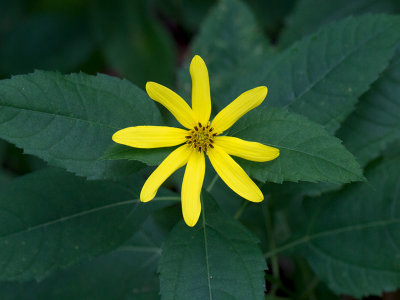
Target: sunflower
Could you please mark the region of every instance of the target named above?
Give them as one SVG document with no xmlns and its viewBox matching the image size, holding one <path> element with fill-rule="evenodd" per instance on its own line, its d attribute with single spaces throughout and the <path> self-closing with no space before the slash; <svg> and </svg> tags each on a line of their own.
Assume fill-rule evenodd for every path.
<svg viewBox="0 0 400 300">
<path fill-rule="evenodd" d="M 249 111 L 261 104 L 267 95 L 268 89 L 264 86 L 254 88 L 243 93 L 216 115 L 210 123 L 211 107 L 211 102 L 208 71 L 204 61 L 200 56 L 196 55 L 192 60 L 190 66 L 190 72 L 192 80 L 192 108 L 178 95 L 171 90 L 159 84 L 152 82 L 146 83 L 146 90 L 150 98 L 166 107 L 185 129 L 163 126 L 139 126 L 126 128 L 118 131 L 112 136 L 113 142 L 137 148 L 153 148 L 182 145 L 171 152 L 149 177 L 141 190 L 140 199 L 143 203 L 153 199 L 162 183 L 176 170 L 186 165 L 182 186 L 181 197 L 183 218 L 188 226 L 194 226 L 197 222 L 201 212 L 201 203 L 200 196 L 205 173 L 205 153 L 220 177 L 232 190 L 242 197 L 253 202 L 261 202 L 264 198 L 262 192 L 241 167 L 232 159 L 231 155 L 253 161 L 262 162 L 273 160 L 279 156 L 279 149 L 254 142 L 247 141 L 234 137 L 221 135 L 228 129 L 241 117 Z"/>
</svg>

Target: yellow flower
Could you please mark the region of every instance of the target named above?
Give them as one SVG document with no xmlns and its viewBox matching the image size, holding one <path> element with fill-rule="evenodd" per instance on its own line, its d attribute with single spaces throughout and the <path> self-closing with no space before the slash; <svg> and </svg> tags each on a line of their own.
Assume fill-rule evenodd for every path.
<svg viewBox="0 0 400 300">
<path fill-rule="evenodd" d="M 142 202 L 147 202 L 153 199 L 162 183 L 174 172 L 186 164 L 186 168 L 182 185 L 181 197 L 183 217 L 187 225 L 192 226 L 196 224 L 201 212 L 200 194 L 205 173 L 205 153 L 208 156 L 214 168 L 223 181 L 235 192 L 249 201 L 260 202 L 264 199 L 262 192 L 239 165 L 232 159 L 231 155 L 254 161 L 261 162 L 272 160 L 279 156 L 279 150 L 259 143 L 246 141 L 238 138 L 220 135 L 230 128 L 238 119 L 252 109 L 260 105 L 266 97 L 268 89 L 264 86 L 257 87 L 242 94 L 217 114 L 210 124 L 209 120 L 211 113 L 211 103 L 208 71 L 204 62 L 200 56 L 196 55 L 193 59 L 190 66 L 190 72 L 192 80 L 192 109 L 181 97 L 171 90 L 159 84 L 152 82 L 146 83 L 146 91 L 150 97 L 167 108 L 185 129 L 162 126 L 139 126 L 122 129 L 115 133 L 112 138 L 114 142 L 125 145 L 138 148 L 149 148 L 168 147 L 183 144 L 171 153 L 156 169 L 146 181 L 141 191 L 140 198 Z"/>
</svg>

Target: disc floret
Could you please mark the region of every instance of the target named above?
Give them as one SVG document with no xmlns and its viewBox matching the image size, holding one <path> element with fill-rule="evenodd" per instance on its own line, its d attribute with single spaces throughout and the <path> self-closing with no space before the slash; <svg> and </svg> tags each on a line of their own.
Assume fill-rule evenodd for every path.
<svg viewBox="0 0 400 300">
<path fill-rule="evenodd" d="M 218 133 L 213 132 L 214 128 L 210 127 L 210 122 L 209 122 L 205 125 L 204 125 L 199 122 L 198 121 L 198 126 L 194 126 L 194 128 L 193 129 L 189 131 L 189 135 L 186 136 L 186 143 L 196 150 L 200 152 L 202 152 L 202 151 L 206 153 L 209 148 L 214 148 L 213 143 L 214 143 L 214 139 L 217 134 Z"/>
</svg>

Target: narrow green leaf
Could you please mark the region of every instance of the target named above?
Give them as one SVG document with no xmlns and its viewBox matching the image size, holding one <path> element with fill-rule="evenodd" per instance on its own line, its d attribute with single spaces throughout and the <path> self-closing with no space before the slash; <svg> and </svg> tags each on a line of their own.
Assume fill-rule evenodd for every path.
<svg viewBox="0 0 400 300">
<path fill-rule="evenodd" d="M 379 295 L 384 291 L 396 290 L 400 285 L 400 260 L 399 256 L 400 238 L 399 192 L 400 182 L 399 172 L 400 158 L 396 158 L 386 161 L 375 166 L 365 173 L 369 183 L 360 183 L 351 185 L 339 192 L 328 194 L 320 198 L 311 198 L 304 201 L 301 206 L 295 206 L 288 218 L 297 220 L 292 227 L 293 234 L 296 238 L 288 243 L 280 246 L 275 252 L 286 250 L 296 250 L 296 255 L 302 252 L 318 276 L 327 283 L 332 290 L 339 294 L 346 294 L 358 297 L 373 294 Z"/>
<path fill-rule="evenodd" d="M 82 259 L 102 254 L 117 248 L 135 232 L 153 209 L 171 203 L 165 200 L 177 199 L 170 196 L 158 198 L 147 204 L 140 204 L 139 193 L 143 181 L 136 177 L 130 177 L 129 185 L 102 181 L 88 181 L 60 170 L 47 169 L 17 179 L 1 189 L 0 194 L 0 217 L 1 221 L 0 236 L 0 280 L 22 280 L 41 279 L 54 270 L 76 263 Z"/>
<path fill-rule="evenodd" d="M 101 159 L 106 149 L 114 143 L 111 139 L 113 133 L 122 128 L 138 125 L 156 125 L 161 123 L 161 116 L 153 101 L 141 90 L 127 81 L 104 75 L 93 76 L 82 74 L 63 75 L 53 72 L 37 71 L 28 75 L 15 76 L 10 79 L 0 81 L 0 137 L 24 149 L 25 153 L 36 155 L 53 165 L 64 168 L 79 175 L 94 179 L 113 178 L 130 173 L 140 166 L 138 162 L 106 161 Z"/>
<path fill-rule="evenodd" d="M 220 210 L 212 197 L 208 194 L 204 194 L 202 215 L 197 225 L 193 229 L 181 222 L 173 229 L 163 247 L 163 254 L 161 259 L 160 270 L 161 294 L 163 299 L 205 299 L 264 299 L 265 282 L 264 277 L 264 272 L 267 268 L 266 263 L 257 245 L 256 239 L 237 221 L 227 216 Z"/>
<path fill-rule="evenodd" d="M 153 300 L 159 298 L 159 282 L 157 272 L 158 263 L 161 255 L 161 243 L 164 237 L 164 233 L 148 220 L 130 241 L 108 255 L 98 257 L 88 262 L 80 263 L 68 269 L 56 272 L 41 282 L 32 281 L 25 283 L 0 283 L 0 299 L 5 300 L 52 299 L 63 300 L 85 300 L 90 299 L 103 300 L 124 300 L 128 299 L 141 300 Z"/>
<path fill-rule="evenodd" d="M 196 54 L 201 56 L 205 61 L 210 74 L 211 88 L 211 95 L 214 103 L 220 108 L 222 107 L 217 105 L 226 97 L 226 93 L 231 87 L 232 79 L 237 78 L 239 73 L 244 72 L 252 64 L 258 64 L 269 51 L 270 47 L 269 44 L 258 27 L 252 12 L 241 0 L 222 0 L 216 5 L 208 15 L 203 24 L 199 33 L 195 38 L 191 46 L 191 54 L 190 59 Z M 186 93 L 187 100 L 190 100 L 191 82 L 187 65 L 179 74 L 179 85 Z"/>
<path fill-rule="evenodd" d="M 320 181 L 338 183 L 363 180 L 362 171 L 351 153 L 346 150 L 339 139 L 332 136 L 321 126 L 312 122 L 301 116 L 289 113 L 282 109 L 274 108 L 260 108 L 246 115 L 233 126 L 228 135 L 235 136 L 246 140 L 259 142 L 280 149 L 280 156 L 273 161 L 261 163 L 253 162 L 240 159 L 240 163 L 251 176 L 263 182 L 268 181 L 279 183 L 283 181 L 308 181 L 315 182 Z"/>
<path fill-rule="evenodd" d="M 98 36 L 99 41 L 106 60 L 110 67 L 144 89 L 146 81 L 153 81 L 168 85 L 173 84 L 175 61 L 176 63 L 175 51 L 173 42 L 168 32 L 161 27 L 156 17 L 151 14 L 148 5 L 148 1 L 114 0 L 115 1 L 99 0 L 95 0 L 91 8 L 93 27 Z"/>
<path fill-rule="evenodd" d="M 279 44 L 282 48 L 290 45 L 301 38 L 318 30 L 322 26 L 349 16 L 350 15 L 361 15 L 367 13 L 382 13 L 395 14 L 400 12 L 400 3 L 396 0 L 354 0 L 350 1 L 346 0 L 326 0 L 322 1 L 316 0 L 300 0 L 297 3 L 291 15 L 287 18 L 285 27 L 279 39 Z"/>
<path fill-rule="evenodd" d="M 94 48 L 94 41 L 90 34 L 87 22 L 83 20 L 75 18 L 68 18 L 62 15 L 38 14 L 25 19 L 21 21 L 4 35 L 0 49 L 0 61 L 2 61 L 0 68 L 1 74 L 5 75 L 26 73 L 31 72 L 37 69 L 57 70 L 63 72 L 68 72 L 72 71 L 86 61 Z"/>
<path fill-rule="evenodd" d="M 343 141 L 346 146 L 357 158 L 361 165 L 364 165 L 381 154 L 384 149 L 393 141 L 400 138 L 400 48 L 398 48 L 395 55 L 388 68 L 377 81 L 373 84 L 371 88 L 361 99 L 356 109 L 342 125 L 337 135 Z"/>
<path fill-rule="evenodd" d="M 266 85 L 269 89 L 269 93 L 263 105 L 287 107 L 290 111 L 305 115 L 313 121 L 323 125 L 331 132 L 337 129 L 342 121 L 351 113 L 359 96 L 369 89 L 369 85 L 376 80 L 388 63 L 400 38 L 400 18 L 386 15 L 366 16 L 347 19 L 324 27 L 317 33 L 307 37 L 273 59 L 266 62 L 247 72 L 247 76 L 240 77 L 236 82 L 231 83 L 232 89 L 225 99 L 226 103 L 246 90 L 261 85 Z"/>
</svg>

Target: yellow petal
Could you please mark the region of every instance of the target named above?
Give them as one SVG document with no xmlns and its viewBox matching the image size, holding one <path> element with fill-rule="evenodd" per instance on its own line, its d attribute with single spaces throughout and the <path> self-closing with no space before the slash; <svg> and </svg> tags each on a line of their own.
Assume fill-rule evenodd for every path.
<svg viewBox="0 0 400 300">
<path fill-rule="evenodd" d="M 143 202 L 148 202 L 154 198 L 159 188 L 166 179 L 173 173 L 180 168 L 186 164 L 191 153 L 192 149 L 186 145 L 183 145 L 172 152 L 156 169 L 150 176 L 146 181 L 141 191 L 140 196 L 140 200 Z"/>
<path fill-rule="evenodd" d="M 193 227 L 197 222 L 199 218 L 201 210 L 201 206 L 200 195 L 203 183 L 205 172 L 205 160 L 203 152 L 193 151 L 188 161 L 185 172 L 183 180 L 181 196 L 182 202 L 182 211 L 184 219 L 187 225 Z"/>
<path fill-rule="evenodd" d="M 192 80 L 192 108 L 195 115 L 202 124 L 207 124 L 209 120 L 211 112 L 211 101 L 210 94 L 209 77 L 207 68 L 205 63 L 201 57 L 197 55 L 192 59 L 190 66 L 190 72 Z"/>
<path fill-rule="evenodd" d="M 168 88 L 154 82 L 147 82 L 146 86 L 146 90 L 150 98 L 158 102 L 168 109 L 183 126 L 187 128 L 193 128 L 197 123 L 196 117 L 191 109 L 187 103 L 177 94 Z"/>
<path fill-rule="evenodd" d="M 183 129 L 171 127 L 161 126 L 137 126 L 135 127 L 130 127 L 117 131 L 112 137 L 113 141 L 117 143 L 133 147 L 140 148 L 151 148 L 166 147 L 178 145 L 184 143 L 187 139 L 184 137 L 188 135 L 188 131 Z"/>
<path fill-rule="evenodd" d="M 223 181 L 235 192 L 244 198 L 250 201 L 255 202 L 261 202 L 264 198 L 262 193 L 255 183 L 254 183 L 242 168 L 220 147 L 218 145 L 214 145 L 215 148 L 209 149 L 207 153 L 212 164 L 214 168 Z"/>
<path fill-rule="evenodd" d="M 249 160 L 253 161 L 262 162 L 273 160 L 279 156 L 279 149 L 261 144 L 261 143 L 246 141 L 235 137 L 225 136 L 218 136 L 214 138 L 214 143 L 220 147 L 226 152 L 231 155 L 243 158 Z"/>
<path fill-rule="evenodd" d="M 241 117 L 249 111 L 258 106 L 262 103 L 266 96 L 268 91 L 267 87 L 261 86 L 247 91 L 242 94 L 228 105 L 221 111 L 218 113 L 212 122 L 211 126 L 215 129 L 215 132 L 221 133 L 229 128 Z"/>
</svg>

